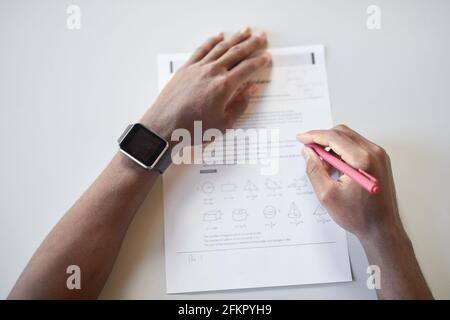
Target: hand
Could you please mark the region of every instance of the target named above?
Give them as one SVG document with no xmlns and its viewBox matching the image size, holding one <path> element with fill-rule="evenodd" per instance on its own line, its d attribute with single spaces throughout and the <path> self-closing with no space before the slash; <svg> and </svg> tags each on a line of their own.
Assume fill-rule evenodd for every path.
<svg viewBox="0 0 450 320">
<path fill-rule="evenodd" d="M 212 128 L 216 128 L 222 131 L 226 128 L 229 128 L 246 108 L 250 98 L 256 91 L 256 85 L 247 83 L 250 77 L 256 72 L 269 65 L 271 61 L 270 54 L 260 52 L 267 47 L 267 37 L 265 32 L 253 37 L 250 28 L 246 28 L 237 33 L 228 40 L 224 40 L 223 33 L 211 38 L 198 48 L 183 67 L 181 67 L 164 89 L 154 104 L 142 118 L 142 123 L 169 140 L 173 130 L 180 128 L 188 129 L 192 135 L 194 121 L 202 121 L 203 131 Z"/>
<path fill-rule="evenodd" d="M 379 180 L 380 192 L 376 194 L 369 193 L 358 184 L 345 175 L 341 175 L 336 181 L 329 176 L 332 168 L 325 162 L 310 148 L 305 148 L 303 153 L 307 161 L 307 173 L 321 204 L 326 208 L 333 219 L 342 227 L 348 231 L 353 233 L 362 240 L 372 236 L 380 238 L 397 233 L 404 234 L 398 211 L 394 184 L 389 157 L 384 149 L 366 139 L 346 126 L 340 125 L 330 130 L 315 130 L 298 135 L 298 140 L 304 144 L 315 143 L 330 147 L 333 152 L 348 164 L 356 168 L 364 170 Z"/>
</svg>

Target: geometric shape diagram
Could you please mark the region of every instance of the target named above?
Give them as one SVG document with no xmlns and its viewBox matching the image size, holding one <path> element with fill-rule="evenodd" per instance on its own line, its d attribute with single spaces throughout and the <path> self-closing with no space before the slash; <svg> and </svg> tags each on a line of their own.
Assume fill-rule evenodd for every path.
<svg viewBox="0 0 450 320">
<path fill-rule="evenodd" d="M 300 210 L 295 203 L 296 202 L 292 202 L 289 208 L 288 217 L 293 219 L 297 219 L 301 217 L 301 213 Z"/>
<path fill-rule="evenodd" d="M 307 186 L 308 182 L 306 178 L 306 176 L 304 176 L 300 178 L 294 178 L 292 183 L 287 187 L 291 188 L 303 188 Z"/>
<path fill-rule="evenodd" d="M 296 228 L 298 225 L 303 223 L 303 221 L 301 218 L 302 215 L 299 208 L 298 207 L 295 203 L 296 202 L 292 202 L 289 208 L 288 212 L 288 216 L 292 221 L 289 223 L 294 224 L 295 224 Z"/>
<path fill-rule="evenodd" d="M 291 188 L 296 190 L 297 194 L 312 194 L 313 192 L 311 187 L 306 176 L 304 176 L 300 178 L 294 178 L 292 183 L 288 185 L 288 188 Z"/>
<path fill-rule="evenodd" d="M 328 215 L 327 211 L 319 204 L 317 208 L 315 210 L 313 214 L 313 215 L 320 216 Z"/>
<path fill-rule="evenodd" d="M 268 206 L 264 207 L 263 212 L 264 217 L 268 219 L 272 219 L 275 218 L 276 214 L 277 214 L 277 210 L 274 206 L 270 205 L 266 205 Z"/>
<path fill-rule="evenodd" d="M 266 178 L 265 183 L 266 188 L 272 191 L 274 191 L 280 189 L 281 189 L 281 187 L 279 183 L 269 178 Z"/>
<path fill-rule="evenodd" d="M 248 180 L 247 181 L 244 187 L 245 192 L 246 191 L 253 192 L 258 190 L 258 188 L 252 181 Z"/>
<path fill-rule="evenodd" d="M 319 223 L 325 224 L 326 223 L 331 221 L 331 220 L 325 208 L 324 208 L 319 204 L 313 213 L 314 216 L 316 216 L 316 221 Z"/>
<path fill-rule="evenodd" d="M 234 209 L 232 212 L 232 219 L 239 222 L 244 221 L 247 219 L 248 215 L 247 210 L 243 209 Z"/>
<path fill-rule="evenodd" d="M 202 190 L 205 194 L 209 194 L 213 192 L 215 188 L 213 183 L 208 181 L 204 183 L 203 184 L 201 188 Z"/>
<path fill-rule="evenodd" d="M 210 210 L 212 211 L 208 211 L 203 214 L 203 221 L 210 222 L 221 220 L 222 214 L 223 213 L 219 210 Z"/>
<path fill-rule="evenodd" d="M 225 183 L 221 185 L 221 191 L 224 192 L 233 192 L 237 190 L 237 186 L 235 184 L 231 183 Z"/>
</svg>

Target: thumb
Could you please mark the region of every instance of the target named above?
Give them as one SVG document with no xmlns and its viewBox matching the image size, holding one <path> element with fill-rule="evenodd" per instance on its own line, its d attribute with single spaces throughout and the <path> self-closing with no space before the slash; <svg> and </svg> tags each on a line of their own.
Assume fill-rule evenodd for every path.
<svg viewBox="0 0 450 320">
<path fill-rule="evenodd" d="M 330 176 L 326 165 L 312 149 L 306 147 L 301 151 L 304 157 L 306 162 L 306 171 L 311 183 L 320 202 L 325 202 L 329 198 L 330 192 L 334 185 L 334 181 Z"/>
<path fill-rule="evenodd" d="M 246 109 L 249 103 L 251 97 L 256 93 L 258 88 L 256 84 L 248 84 L 236 92 L 236 93 L 230 100 L 226 107 L 227 117 L 233 122 L 239 118 Z"/>
</svg>

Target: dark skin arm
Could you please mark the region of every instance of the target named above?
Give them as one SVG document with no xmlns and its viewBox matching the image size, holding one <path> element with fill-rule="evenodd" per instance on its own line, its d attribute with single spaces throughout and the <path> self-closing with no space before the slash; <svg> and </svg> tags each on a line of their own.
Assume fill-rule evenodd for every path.
<svg viewBox="0 0 450 320">
<path fill-rule="evenodd" d="M 340 125 L 330 130 L 315 130 L 299 135 L 298 139 L 304 144 L 317 143 L 324 146 L 328 146 L 343 160 L 352 166 L 363 170 L 374 176 L 379 180 L 380 190 L 379 194 L 370 194 L 347 176 L 342 174 L 338 180 L 333 180 L 330 176 L 331 167 L 319 158 L 315 152 L 308 148 L 304 149 L 304 153 L 307 163 L 307 172 L 316 193 L 321 203 L 339 225 L 359 238 L 366 252 L 370 265 L 376 265 L 380 268 L 381 276 L 381 288 L 377 290 L 378 298 L 383 299 L 433 299 L 432 295 L 418 264 L 411 242 L 403 227 L 399 214 L 393 177 L 390 160 L 385 150 L 344 125 Z"/>
<path fill-rule="evenodd" d="M 102 173 L 53 229 L 36 252 L 17 281 L 8 298 L 13 299 L 93 299 L 98 297 L 111 271 L 128 228 L 138 209 L 154 185 L 160 174 L 155 171 L 146 171 L 118 152 Z M 145 114 L 139 122 L 169 140 L 173 131 L 178 128 L 192 129 L 194 120 L 202 120 L 204 129 L 213 128 L 229 128 L 246 108 L 255 87 L 246 83 L 251 75 L 270 64 L 271 56 L 263 52 L 267 45 L 267 37 L 265 33 L 254 36 L 248 27 L 225 40 L 222 34 L 212 37 L 199 48 L 168 84 L 152 107 Z M 81 290 L 69 290 L 65 284 L 69 276 L 66 272 L 68 265 L 78 265 L 81 269 Z"/>
<path fill-rule="evenodd" d="M 15 285 L 8 298 L 13 299 L 92 299 L 98 297 L 110 273 L 126 232 L 137 210 L 157 180 L 159 174 L 153 171 L 144 171 L 122 155 L 118 153 L 102 173 L 53 229 L 38 249 Z M 66 270 L 69 265 L 78 265 L 81 270 L 81 290 L 68 290 L 66 284 L 67 276 Z"/>
</svg>

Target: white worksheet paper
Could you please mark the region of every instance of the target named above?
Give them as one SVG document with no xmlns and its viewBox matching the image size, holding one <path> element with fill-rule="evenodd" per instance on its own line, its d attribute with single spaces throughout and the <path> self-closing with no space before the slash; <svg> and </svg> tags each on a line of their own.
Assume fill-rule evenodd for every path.
<svg viewBox="0 0 450 320">
<path fill-rule="evenodd" d="M 163 177 L 166 272 L 167 292 L 172 293 L 339 282 L 352 281 L 345 231 L 334 222 L 320 205 L 305 172 L 305 162 L 300 154 L 301 146 L 296 140 L 297 133 L 312 129 L 326 129 L 332 127 L 332 122 L 323 45 L 272 49 L 273 65 L 260 72 L 252 78 L 259 88 L 258 92 L 251 100 L 249 107 L 236 124 L 237 128 L 262 128 L 279 130 L 278 173 L 271 175 L 264 175 L 259 165 L 252 164 L 238 165 L 173 165 Z M 159 55 L 159 84 L 161 89 L 189 56 L 185 54 Z"/>
</svg>

